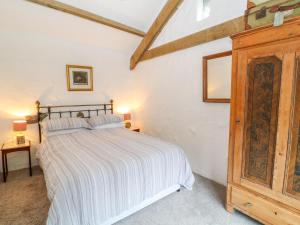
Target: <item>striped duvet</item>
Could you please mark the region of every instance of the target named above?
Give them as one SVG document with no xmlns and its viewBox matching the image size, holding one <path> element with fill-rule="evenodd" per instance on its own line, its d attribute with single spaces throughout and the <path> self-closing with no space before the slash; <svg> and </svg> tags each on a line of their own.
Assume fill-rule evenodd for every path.
<svg viewBox="0 0 300 225">
<path fill-rule="evenodd" d="M 123 212 L 134 207 L 164 190 L 177 184 L 191 189 L 194 182 L 194 178 L 185 155 L 180 148 L 167 142 L 122 128 L 114 128 L 102 130 L 84 130 L 73 133 L 49 137 L 43 141 L 37 154 L 44 172 L 48 195 L 51 205 L 48 215 L 47 225 L 99 225 L 111 218 L 119 215 Z"/>
</svg>

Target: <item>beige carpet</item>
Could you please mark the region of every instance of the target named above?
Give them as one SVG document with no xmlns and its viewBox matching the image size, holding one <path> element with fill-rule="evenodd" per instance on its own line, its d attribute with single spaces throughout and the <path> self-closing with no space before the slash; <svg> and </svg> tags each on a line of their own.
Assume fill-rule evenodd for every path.
<svg viewBox="0 0 300 225">
<path fill-rule="evenodd" d="M 6 183 L 0 183 L 0 225 L 40 225 L 45 224 L 45 219 L 47 215 L 50 203 L 48 202 L 45 184 L 42 172 L 37 166 L 33 170 L 33 175 L 31 178 L 29 175 L 28 169 L 24 170 L 9 172 Z M 2 173 L 1 175 L 1 181 L 2 179 Z"/>
<path fill-rule="evenodd" d="M 193 191 L 182 190 L 181 192 L 172 194 L 154 204 L 119 222 L 115 225 L 257 225 L 258 223 L 246 216 L 237 212 L 230 214 L 224 208 L 223 204 L 225 196 L 225 187 L 217 184 L 202 177 L 196 175 L 196 182 Z M 46 189 L 42 172 L 37 166 L 33 171 L 33 177 L 29 177 L 28 170 L 24 170 L 14 171 L 9 173 L 7 183 L 0 183 L 0 225 L 44 225 L 46 220 L 49 207 L 49 202 L 47 198 Z"/>
</svg>

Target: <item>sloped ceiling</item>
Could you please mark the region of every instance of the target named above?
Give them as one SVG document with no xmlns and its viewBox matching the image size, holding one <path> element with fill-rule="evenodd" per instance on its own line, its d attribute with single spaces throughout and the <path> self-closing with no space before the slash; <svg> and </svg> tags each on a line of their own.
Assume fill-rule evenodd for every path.
<svg viewBox="0 0 300 225">
<path fill-rule="evenodd" d="M 167 1 L 168 0 L 106 0 L 59 0 L 59 1 L 73 6 L 85 10 L 92 12 L 96 14 L 125 24 L 144 31 L 147 31 L 156 17 L 159 13 L 162 8 Z"/>
</svg>

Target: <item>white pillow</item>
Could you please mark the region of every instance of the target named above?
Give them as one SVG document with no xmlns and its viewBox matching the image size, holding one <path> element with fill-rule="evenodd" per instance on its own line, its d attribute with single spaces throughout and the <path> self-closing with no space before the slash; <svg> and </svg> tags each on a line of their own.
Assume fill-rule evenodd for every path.
<svg viewBox="0 0 300 225">
<path fill-rule="evenodd" d="M 111 114 L 103 114 L 98 116 L 92 117 L 87 120 L 91 127 L 93 127 L 93 128 L 107 124 L 118 123 L 123 122 L 123 120 L 120 116 Z"/>
<path fill-rule="evenodd" d="M 118 122 L 120 123 L 114 123 L 106 124 L 94 127 L 94 129 L 102 129 L 117 128 L 124 128 L 125 126 L 123 122 Z"/>
<path fill-rule="evenodd" d="M 81 128 L 90 128 L 89 124 L 87 123 L 86 119 L 82 118 L 56 118 L 54 119 L 47 119 L 42 122 L 42 126 L 43 130 L 47 132 L 51 131 L 64 130 L 76 129 Z"/>
<path fill-rule="evenodd" d="M 84 128 L 80 128 L 78 129 L 74 129 L 64 130 L 50 131 L 46 132 L 48 131 L 43 131 L 42 136 L 43 134 L 44 139 L 45 138 L 53 136 L 61 135 L 65 134 L 69 134 L 84 130 L 87 130 Z"/>
</svg>

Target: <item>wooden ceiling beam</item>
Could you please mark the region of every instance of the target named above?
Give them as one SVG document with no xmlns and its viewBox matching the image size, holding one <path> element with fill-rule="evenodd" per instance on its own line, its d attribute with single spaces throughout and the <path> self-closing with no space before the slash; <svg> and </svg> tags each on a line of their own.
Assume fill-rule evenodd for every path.
<svg viewBox="0 0 300 225">
<path fill-rule="evenodd" d="M 227 37 L 240 32 L 244 31 L 245 29 L 244 17 L 243 16 L 228 21 L 210 28 L 201 31 L 187 36 L 165 44 L 155 48 L 149 50 L 145 52 L 141 59 L 141 61 L 150 59 L 164 55 L 181 50 L 189 48 L 205 43 L 219 39 Z"/>
<path fill-rule="evenodd" d="M 145 36 L 145 32 L 139 30 L 123 24 L 103 17 L 92 13 L 72 6 L 67 4 L 62 3 L 58 1 L 52 0 L 27 0 L 25 1 L 31 2 L 54 9 L 67 13 L 83 18 L 89 20 L 108 26 L 127 32 L 136 35 L 143 37 Z"/>
<path fill-rule="evenodd" d="M 131 70 L 135 68 L 138 63 L 143 55 L 150 47 L 157 37 L 165 25 L 169 20 L 175 12 L 183 0 L 168 0 L 168 1 L 163 8 L 151 26 L 149 30 L 135 51 L 131 58 L 130 63 L 130 68 Z"/>
</svg>

